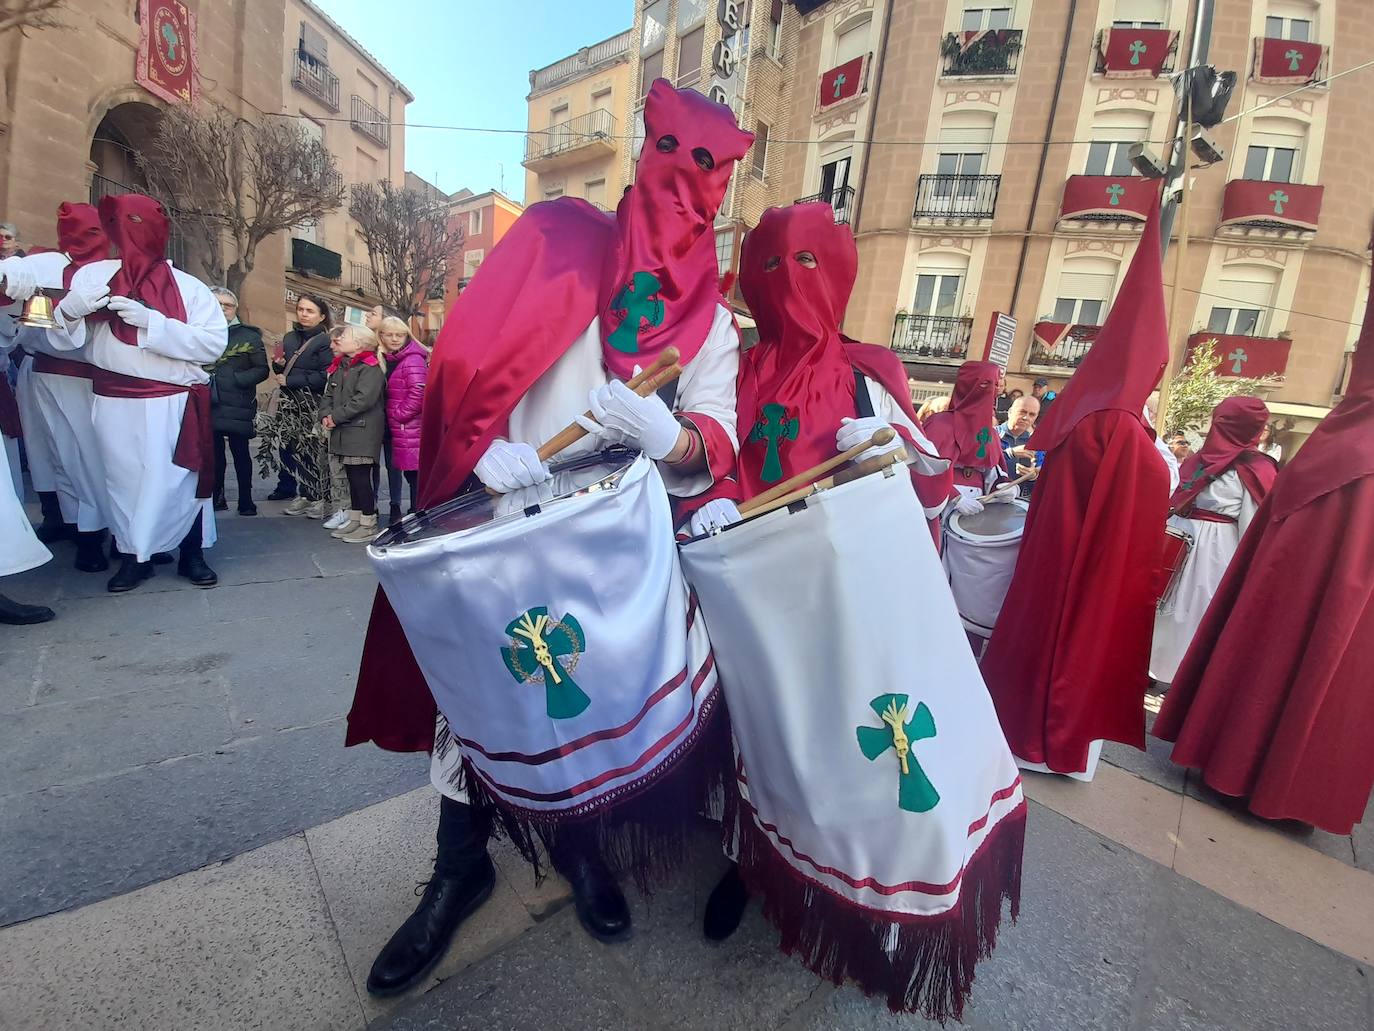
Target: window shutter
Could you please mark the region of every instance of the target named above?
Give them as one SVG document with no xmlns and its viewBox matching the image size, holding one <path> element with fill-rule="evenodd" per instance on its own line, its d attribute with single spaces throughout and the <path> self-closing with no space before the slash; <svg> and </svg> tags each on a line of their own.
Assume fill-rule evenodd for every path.
<svg viewBox="0 0 1374 1031">
<path fill-rule="evenodd" d="M 322 33 L 304 21 L 301 23 L 300 48 L 303 53 L 319 62 L 328 63 L 327 39 Z"/>
<path fill-rule="evenodd" d="M 777 24 L 781 23 L 783 16 L 783 0 L 772 0 L 770 11 L 770 23 Z"/>
</svg>

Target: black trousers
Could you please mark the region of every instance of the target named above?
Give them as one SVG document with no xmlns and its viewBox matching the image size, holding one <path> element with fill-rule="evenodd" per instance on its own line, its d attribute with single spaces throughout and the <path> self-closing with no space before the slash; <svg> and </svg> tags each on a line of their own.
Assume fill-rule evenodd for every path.
<svg viewBox="0 0 1374 1031">
<path fill-rule="evenodd" d="M 376 493 L 373 483 L 373 471 L 376 467 L 374 463 L 370 465 L 345 465 L 344 469 L 349 483 L 350 507 L 364 515 L 375 516 L 377 512 Z"/>
<path fill-rule="evenodd" d="M 226 445 L 233 459 L 238 492 L 238 504 L 241 509 L 252 502 L 253 464 L 250 452 L 250 437 L 242 434 L 231 434 L 214 431 L 215 453 L 215 494 L 223 496 L 227 469 Z"/>
</svg>

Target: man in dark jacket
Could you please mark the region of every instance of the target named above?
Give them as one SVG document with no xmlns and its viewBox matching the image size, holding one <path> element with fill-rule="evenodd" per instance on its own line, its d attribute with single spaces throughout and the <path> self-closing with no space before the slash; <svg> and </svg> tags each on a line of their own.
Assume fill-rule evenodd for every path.
<svg viewBox="0 0 1374 1031">
<path fill-rule="evenodd" d="M 322 298 L 303 294 L 297 298 L 296 319 L 291 330 L 284 335 L 282 360 L 276 366 L 277 379 L 284 393 L 313 412 L 317 408 L 323 393 L 333 355 L 330 350 L 328 333 L 333 323 L 328 303 Z M 300 484 L 301 462 L 306 457 L 298 453 L 299 449 L 288 445 L 281 448 L 281 469 L 277 486 L 267 500 L 292 500 L 285 514 L 321 518 L 323 514 L 320 496 L 325 474 L 324 470 L 312 469 L 304 477 L 306 484 Z"/>
<path fill-rule="evenodd" d="M 256 434 L 254 423 L 257 410 L 256 387 L 270 375 L 261 332 L 258 328 L 241 323 L 238 318 L 238 300 L 235 294 L 225 287 L 212 288 L 228 323 L 228 346 L 218 361 L 206 368 L 211 375 L 211 412 L 215 444 L 215 473 L 214 506 L 216 511 L 227 510 L 224 487 L 227 468 L 226 445 L 233 457 L 238 488 L 238 515 L 251 516 L 258 514 L 252 499 L 253 464 L 248 443 Z"/>
</svg>

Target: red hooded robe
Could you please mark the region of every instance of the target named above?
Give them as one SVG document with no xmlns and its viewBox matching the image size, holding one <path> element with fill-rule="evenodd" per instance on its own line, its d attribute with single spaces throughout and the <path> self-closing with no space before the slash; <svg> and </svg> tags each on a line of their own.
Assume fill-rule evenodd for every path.
<svg viewBox="0 0 1374 1031">
<path fill-rule="evenodd" d="M 1201 770 L 1206 784 L 1225 794 L 1246 799 L 1250 811 L 1264 818 L 1298 820 L 1344 836 L 1363 818 L 1374 782 L 1374 526 L 1374 298 L 1371 294 L 1345 398 L 1321 423 L 1279 477 L 1253 519 L 1184 658 L 1153 729 L 1155 736 L 1175 742 L 1173 761 Z"/>
<path fill-rule="evenodd" d="M 505 432 L 509 415 L 527 391 L 599 315 L 605 364 L 612 374 L 627 379 L 634 365 L 648 366 L 668 343 L 680 348 L 684 366 L 701 349 L 720 299 L 712 227 L 735 162 L 745 154 L 754 137 L 738 128 L 730 110 L 691 90 L 675 90 L 664 79 L 654 82 L 644 110 L 646 136 L 634 183 L 611 220 L 585 202 L 567 199 L 533 205 L 515 223 L 448 314 L 433 353 L 422 414 L 418 502 L 423 509 L 460 494 L 488 445 Z M 379 589 L 375 598 L 347 728 L 346 746 L 369 741 L 394 751 L 424 751 L 432 748 L 436 706 L 390 603 Z M 724 429 L 709 417 L 689 412 L 680 414 L 702 436 L 712 477 L 720 481 L 734 470 L 735 451 Z M 585 398 L 569 398 L 569 421 L 585 408 Z"/>
<path fill-rule="evenodd" d="M 976 487 L 981 494 L 985 488 L 985 476 L 988 469 L 1002 469 L 1003 454 L 996 424 L 995 399 L 998 383 L 1002 377 L 1001 368 L 995 362 L 967 361 L 960 366 L 948 409 L 929 417 L 923 428 L 940 455 L 953 463 L 953 486 Z"/>
<path fill-rule="evenodd" d="M 1030 507 L 1014 576 L 981 666 L 1009 744 L 1017 757 L 1065 773 L 1085 770 L 1090 743 L 1102 738 L 1144 747 L 1143 705 L 1155 612 L 1152 585 L 1159 559 L 1168 503 L 1169 474 L 1141 417 L 1145 402 L 1161 377 L 1168 355 L 1157 209 L 1150 217 L 1111 312 L 1093 346 L 1026 446 L 1048 453 Z"/>
<path fill-rule="evenodd" d="M 1277 463 L 1256 449 L 1262 431 L 1269 418 L 1269 410 L 1262 400 L 1254 397 L 1234 396 L 1223 400 L 1214 409 L 1208 434 L 1201 450 L 1184 461 L 1180 470 L 1180 484 L 1170 499 L 1170 512 L 1185 517 L 1195 516 L 1194 501 L 1210 484 L 1233 468 L 1254 502 L 1260 504 L 1271 488 L 1277 476 Z"/>
</svg>

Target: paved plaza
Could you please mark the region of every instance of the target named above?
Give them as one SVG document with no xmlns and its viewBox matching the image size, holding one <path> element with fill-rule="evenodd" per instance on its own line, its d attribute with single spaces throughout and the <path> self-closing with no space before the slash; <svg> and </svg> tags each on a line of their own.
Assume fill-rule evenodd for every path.
<svg viewBox="0 0 1374 1031">
<path fill-rule="evenodd" d="M 107 596 L 103 577 L 73 572 L 69 546 L 59 544 L 55 563 L 5 582 L 8 594 L 59 610 L 52 624 L 0 630 L 0 1021 L 2 1031 L 251 1029 L 763 1029 L 916 1029 L 928 1024 L 817 980 L 776 950 L 776 937 L 753 908 L 738 936 L 721 946 L 707 946 L 698 930 L 705 897 L 724 865 L 710 826 L 703 822 L 695 861 L 649 901 L 637 900 L 634 939 L 618 948 L 599 945 L 582 933 L 556 877 L 537 886 L 513 853 L 498 850 L 499 888 L 426 983 L 404 998 L 379 1003 L 361 988 L 374 952 L 412 906 L 432 858 L 437 798 L 427 786 L 425 758 L 342 747 L 343 723 L 375 582 L 362 548 L 332 542 L 316 523 L 278 517 L 279 505 L 263 504 L 260 518 L 221 517 L 220 543 L 209 555 L 223 586 L 198 592 L 165 568 L 133 595 Z M 1030 806 L 1021 921 L 1006 924 L 995 956 L 980 967 L 965 1025 L 987 1031 L 1097 1029 L 1140 1031 L 1374 1031 L 1374 818 L 1347 837 L 1281 831 L 1232 812 L 1172 765 L 1155 741 L 1148 755 L 1115 746 L 1093 785 L 1028 775 Z"/>
</svg>

